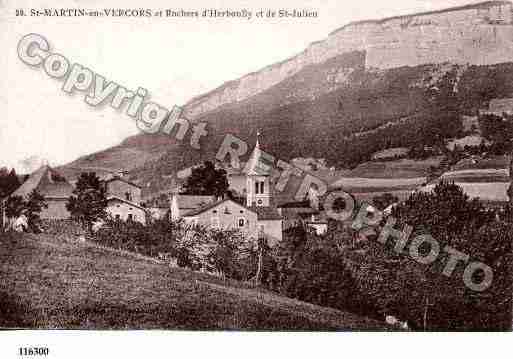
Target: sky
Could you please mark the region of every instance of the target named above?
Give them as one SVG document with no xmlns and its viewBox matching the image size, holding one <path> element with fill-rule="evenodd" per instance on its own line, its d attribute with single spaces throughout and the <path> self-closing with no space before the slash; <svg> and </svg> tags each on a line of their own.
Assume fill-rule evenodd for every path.
<svg viewBox="0 0 513 359">
<path fill-rule="evenodd" d="M 0 0 L 0 75 L 0 165 L 19 167 L 19 161 L 35 156 L 45 159 L 52 165 L 64 164 L 84 155 L 102 150 L 118 144 L 124 139 L 138 132 L 133 120 L 125 114 L 109 107 L 93 108 L 84 102 L 84 93 L 69 95 L 60 90 L 64 81 L 49 77 L 41 67 L 33 68 L 23 63 L 17 56 L 17 44 L 24 35 L 34 33 L 43 35 L 50 44 L 50 51 L 60 53 L 72 63 L 78 63 L 131 90 L 142 87 L 148 90 L 149 96 L 145 99 L 154 101 L 170 109 L 175 105 L 182 105 L 192 98 L 215 88 L 226 82 L 292 56 L 302 51 L 312 42 L 325 39 L 330 32 L 352 21 L 381 18 L 468 4 L 473 0 L 391 0 L 387 1 L 307 0 L 213 1 L 185 0 L 121 0 L 108 1 L 92 0 L 56 1 L 32 0 Z M 207 8 L 257 11 L 261 9 L 306 9 L 318 12 L 318 18 L 298 19 L 249 19 L 142 18 L 40 17 L 15 17 L 16 9 L 29 10 L 48 7 L 97 9 L 112 8 L 132 8 L 201 10 Z"/>
</svg>

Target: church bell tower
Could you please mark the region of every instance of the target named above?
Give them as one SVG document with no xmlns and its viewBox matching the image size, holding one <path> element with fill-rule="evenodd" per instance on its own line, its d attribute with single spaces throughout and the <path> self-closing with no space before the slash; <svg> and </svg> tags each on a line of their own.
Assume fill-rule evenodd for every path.
<svg viewBox="0 0 513 359">
<path fill-rule="evenodd" d="M 259 134 L 257 131 L 257 138 L 255 147 L 246 166 L 244 171 L 246 175 L 246 204 L 249 208 L 250 206 L 267 207 L 271 205 L 271 195 L 270 170 L 263 160 L 262 157 L 262 152 L 259 143 Z"/>
</svg>

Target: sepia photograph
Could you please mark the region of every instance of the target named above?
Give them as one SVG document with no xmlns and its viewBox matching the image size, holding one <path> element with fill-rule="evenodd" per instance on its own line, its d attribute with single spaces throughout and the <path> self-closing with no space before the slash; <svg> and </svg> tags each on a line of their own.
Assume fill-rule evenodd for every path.
<svg viewBox="0 0 513 359">
<path fill-rule="evenodd" d="M 446 339 L 464 332 L 494 332 L 498 337 L 512 331 L 513 261 L 513 1 L 434 0 L 346 1 L 326 0 L 224 1 L 56 0 L 0 0 L 0 297 L 0 337 L 6 358 L 71 358 L 71 343 L 82 343 L 84 353 L 102 347 L 90 339 L 97 335 L 124 336 L 123 342 L 138 348 L 154 346 L 141 339 L 188 343 L 202 351 L 217 334 L 231 351 L 230 339 L 240 338 L 237 355 L 284 345 L 288 339 L 307 344 L 330 338 L 343 347 L 353 339 L 365 347 L 374 339 L 402 338 L 401 347 L 415 332 L 418 346 L 442 331 Z M 79 338 L 58 341 L 68 347 L 57 353 L 56 335 Z M 336 348 L 324 344 L 320 357 L 335 355 Z M 143 357 L 129 350 L 120 357 Z M 114 358 L 114 353 L 84 356 Z M 375 345 L 373 358 L 383 350 Z"/>
</svg>

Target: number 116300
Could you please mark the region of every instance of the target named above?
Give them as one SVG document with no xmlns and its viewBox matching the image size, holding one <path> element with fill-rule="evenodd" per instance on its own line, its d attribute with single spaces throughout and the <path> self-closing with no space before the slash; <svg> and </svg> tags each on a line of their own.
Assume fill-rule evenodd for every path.
<svg viewBox="0 0 513 359">
<path fill-rule="evenodd" d="M 49 353 L 49 348 L 45 347 L 20 347 L 18 353 L 21 356 L 47 356 Z"/>
</svg>

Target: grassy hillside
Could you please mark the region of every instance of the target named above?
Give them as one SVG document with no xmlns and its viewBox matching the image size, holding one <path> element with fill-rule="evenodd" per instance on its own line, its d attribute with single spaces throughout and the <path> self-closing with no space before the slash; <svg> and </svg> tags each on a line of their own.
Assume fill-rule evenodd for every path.
<svg viewBox="0 0 513 359">
<path fill-rule="evenodd" d="M 157 160 L 170 150 L 174 142 L 167 136 L 145 136 L 141 135 L 128 138 L 119 145 L 106 150 L 84 156 L 64 166 L 57 167 L 57 170 L 63 175 L 72 180 L 77 177 L 84 171 L 93 171 L 100 175 L 102 175 L 123 170 L 129 171 L 139 167 L 143 166 L 149 162 Z"/>
<path fill-rule="evenodd" d="M 0 241 L 0 327 L 100 329 L 104 328 L 133 329 L 181 329 L 282 330 L 371 330 L 386 329 L 383 324 L 367 318 L 286 298 L 267 292 L 248 288 L 237 282 L 225 282 L 209 276 L 169 267 L 156 261 L 126 253 L 105 249 L 86 243 L 67 244 L 47 235 L 2 234 Z"/>
</svg>

